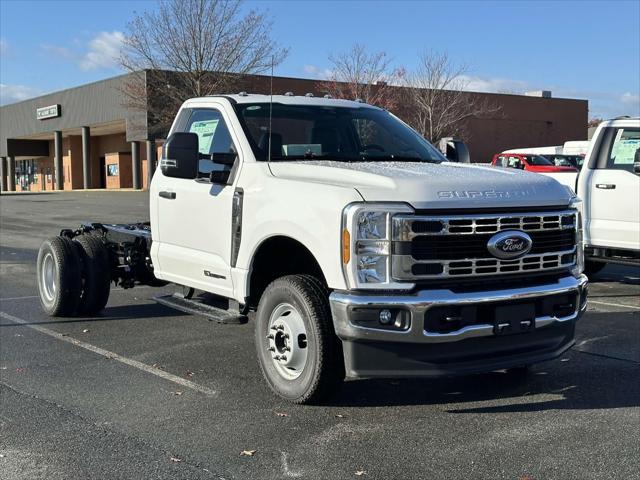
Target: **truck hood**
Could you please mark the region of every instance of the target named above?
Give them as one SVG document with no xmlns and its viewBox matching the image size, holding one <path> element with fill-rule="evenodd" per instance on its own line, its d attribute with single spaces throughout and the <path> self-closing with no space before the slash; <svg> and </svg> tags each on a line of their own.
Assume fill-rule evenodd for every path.
<svg viewBox="0 0 640 480">
<path fill-rule="evenodd" d="M 274 176 L 279 178 L 356 188 L 365 201 L 394 201 L 407 202 L 417 209 L 464 208 L 498 208 L 550 206 L 567 205 L 571 198 L 570 192 L 554 179 L 539 174 L 513 169 L 445 162 L 439 164 L 420 162 L 357 162 L 321 161 L 301 161 L 297 162 L 271 162 L 270 167 Z"/>
</svg>

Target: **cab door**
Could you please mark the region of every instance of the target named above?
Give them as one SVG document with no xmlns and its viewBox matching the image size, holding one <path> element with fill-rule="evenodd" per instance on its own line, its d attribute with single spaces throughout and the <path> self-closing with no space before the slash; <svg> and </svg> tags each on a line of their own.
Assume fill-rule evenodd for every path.
<svg viewBox="0 0 640 480">
<path fill-rule="evenodd" d="M 155 174 L 163 177 L 154 180 L 158 183 L 151 193 L 158 195 L 157 204 L 159 277 L 180 284 L 229 297 L 233 296 L 230 261 L 231 251 L 232 206 L 234 194 L 234 185 L 241 160 L 234 134 L 229 128 L 229 122 L 221 106 L 213 107 L 207 103 L 208 107 L 183 109 L 173 131 L 194 132 L 198 137 L 200 154 L 222 153 L 238 155 L 234 165 L 215 164 L 210 160 L 200 160 L 198 179 L 165 178 L 160 169 Z M 227 183 L 215 183 L 210 173 L 216 170 L 229 170 L 231 175 Z"/>
<path fill-rule="evenodd" d="M 593 170 L 589 181 L 587 226 L 589 234 L 588 243 L 593 246 L 598 246 L 636 250 L 640 249 L 640 176 L 634 165 L 640 155 L 640 128 L 616 128 L 609 144 L 601 147 L 606 149 L 606 164 L 604 161 Z"/>
</svg>

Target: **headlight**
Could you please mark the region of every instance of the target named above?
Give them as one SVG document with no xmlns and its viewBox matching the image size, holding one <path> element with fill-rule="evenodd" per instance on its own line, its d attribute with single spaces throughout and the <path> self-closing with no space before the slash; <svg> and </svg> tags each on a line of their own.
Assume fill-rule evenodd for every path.
<svg viewBox="0 0 640 480">
<path fill-rule="evenodd" d="M 344 275 L 350 289 L 411 289 L 413 284 L 395 282 L 391 277 L 391 229 L 391 220 L 394 214 L 401 213 L 413 213 L 413 209 L 406 204 L 388 203 L 371 204 L 363 203 L 355 203 L 347 206 L 343 211 L 342 232 L 342 259 Z"/>
<path fill-rule="evenodd" d="M 573 276 L 578 277 L 584 270 L 584 265 L 585 261 L 584 256 L 583 227 L 583 203 L 581 199 L 576 196 L 574 196 L 570 203 L 569 208 L 575 209 L 577 213 L 576 224 L 576 266 L 572 269 Z"/>
</svg>

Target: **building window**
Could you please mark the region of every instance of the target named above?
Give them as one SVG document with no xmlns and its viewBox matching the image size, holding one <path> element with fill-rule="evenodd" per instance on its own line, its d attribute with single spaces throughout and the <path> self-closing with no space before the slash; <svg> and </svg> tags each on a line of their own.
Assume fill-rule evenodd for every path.
<svg viewBox="0 0 640 480">
<path fill-rule="evenodd" d="M 119 174 L 118 164 L 107 164 L 106 169 L 107 167 L 107 175 L 110 176 L 118 176 Z"/>
</svg>

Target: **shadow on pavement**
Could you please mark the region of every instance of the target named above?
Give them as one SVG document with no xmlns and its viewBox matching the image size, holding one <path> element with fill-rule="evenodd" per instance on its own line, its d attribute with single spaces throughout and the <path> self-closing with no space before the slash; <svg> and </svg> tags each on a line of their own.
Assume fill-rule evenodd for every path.
<svg viewBox="0 0 640 480">
<path fill-rule="evenodd" d="M 77 323 L 82 323 L 129 320 L 131 321 L 148 320 L 154 320 L 163 317 L 173 317 L 188 316 L 189 314 L 174 310 L 155 303 L 148 304 L 135 304 L 119 306 L 106 307 L 102 313 L 96 316 L 88 317 L 62 318 L 58 318 L 46 321 L 42 321 L 23 323 L 11 323 L 1 324 L 0 327 L 18 327 L 28 325 L 39 325 Z"/>
<path fill-rule="evenodd" d="M 397 381 L 383 380 L 356 380 L 346 382 L 330 405 L 355 407 L 364 406 L 446 405 L 455 404 L 454 408 L 445 410 L 451 413 L 484 413 L 527 412 L 555 409 L 602 409 L 640 407 L 640 364 L 632 361 L 589 356 L 575 350 L 571 358 L 563 357 L 565 361 L 557 360 L 532 367 L 528 374 L 500 371 L 477 375 L 437 379 L 410 379 Z M 499 405 L 480 406 L 474 405 L 467 408 L 460 404 L 484 401 Z M 540 400 L 539 395 L 552 395 L 550 400 Z"/>
<path fill-rule="evenodd" d="M 602 271 L 589 277 L 589 283 L 618 282 L 631 285 L 640 285 L 640 267 L 621 265 L 607 265 Z"/>
</svg>

